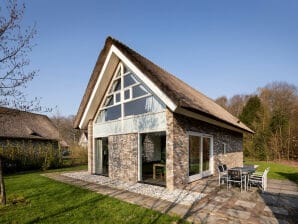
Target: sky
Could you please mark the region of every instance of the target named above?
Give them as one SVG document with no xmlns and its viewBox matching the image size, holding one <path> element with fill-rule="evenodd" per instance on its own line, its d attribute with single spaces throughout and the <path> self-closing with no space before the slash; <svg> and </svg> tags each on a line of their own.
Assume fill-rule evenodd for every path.
<svg viewBox="0 0 298 224">
<path fill-rule="evenodd" d="M 58 113 L 64 116 L 75 115 L 77 111 L 98 56 L 108 35 L 114 37 L 208 96 L 214 99 L 223 95 L 230 97 L 236 94 L 250 94 L 269 83 L 275 81 L 284 81 L 298 86 L 298 1 L 256 0 L 245 1 L 219 0 L 168 1 L 142 0 L 131 1 L 67 0 L 24 0 L 26 7 L 23 25 L 31 25 L 36 23 L 37 34 L 34 39 L 35 46 L 29 56 L 31 63 L 27 69 L 38 69 L 38 74 L 28 86 L 26 92 L 28 98 L 41 97 L 41 104 L 47 107 L 58 107 L 51 113 Z"/>
</svg>

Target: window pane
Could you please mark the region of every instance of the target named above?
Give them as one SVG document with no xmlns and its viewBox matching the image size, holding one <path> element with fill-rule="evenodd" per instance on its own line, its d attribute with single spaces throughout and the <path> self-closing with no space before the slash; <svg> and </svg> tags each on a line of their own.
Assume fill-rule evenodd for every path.
<svg viewBox="0 0 298 224">
<path fill-rule="evenodd" d="M 113 105 L 113 95 L 109 96 L 106 98 L 106 102 L 105 100 L 104 106 L 109 106 Z"/>
<path fill-rule="evenodd" d="M 124 65 L 123 66 L 124 74 L 130 71 L 128 67 Z"/>
<path fill-rule="evenodd" d="M 127 87 L 132 85 L 136 83 L 137 82 L 135 78 L 134 78 L 132 74 L 127 74 L 129 75 L 125 75 L 124 78 L 124 87 Z"/>
<path fill-rule="evenodd" d="M 118 79 L 116 80 L 115 80 L 109 92 L 110 93 L 115 92 L 121 89 L 121 81 L 120 80 L 122 79 Z"/>
<path fill-rule="evenodd" d="M 117 103 L 120 102 L 121 94 L 120 93 L 116 93 L 116 98 L 115 99 Z"/>
<path fill-rule="evenodd" d="M 150 112 L 150 107 L 149 109 L 147 105 L 146 107 L 147 101 L 148 100 L 152 100 L 149 98 L 144 98 L 140 99 L 125 103 L 124 106 L 124 110 L 125 116 L 134 115 L 142 114 L 145 113 Z"/>
<path fill-rule="evenodd" d="M 211 145 L 210 143 L 211 139 L 209 138 L 205 138 L 204 136 L 203 141 L 203 171 L 208 171 L 209 169 L 210 153 L 210 145 Z"/>
<path fill-rule="evenodd" d="M 121 117 L 121 105 L 117 105 L 117 106 L 112 107 L 105 110 L 106 112 L 105 117 L 105 121 L 113 120 L 117 119 Z"/>
<path fill-rule="evenodd" d="M 201 173 L 200 172 L 200 153 L 201 137 L 197 136 L 189 136 L 189 176 L 197 174 Z"/>
<path fill-rule="evenodd" d="M 132 89 L 132 97 L 134 98 L 145 95 L 149 92 L 143 87 L 145 86 L 139 85 L 138 86 L 134 86 Z"/>
<path fill-rule="evenodd" d="M 130 98 L 130 91 L 128 88 L 126 91 L 125 89 L 124 96 L 125 101 L 126 100 Z"/>
<path fill-rule="evenodd" d="M 121 69 L 119 69 L 116 75 L 116 77 L 120 77 L 121 75 Z"/>
</svg>

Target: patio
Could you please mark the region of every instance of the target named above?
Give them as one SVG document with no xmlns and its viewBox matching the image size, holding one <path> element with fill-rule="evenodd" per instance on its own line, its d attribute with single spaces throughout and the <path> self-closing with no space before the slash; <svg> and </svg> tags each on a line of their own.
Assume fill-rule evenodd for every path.
<svg viewBox="0 0 298 224">
<path fill-rule="evenodd" d="M 131 186 L 121 187 L 114 181 L 108 181 L 108 179 L 101 179 L 100 183 L 98 179 L 91 180 L 95 177 L 84 172 L 71 172 L 67 173 L 51 173 L 44 175 L 50 178 L 63 182 L 75 185 L 104 195 L 108 195 L 124 201 L 159 211 L 165 213 L 178 215 L 189 221 L 197 223 L 295 223 L 297 218 L 298 210 L 298 193 L 297 184 L 289 181 L 268 180 L 268 192 L 262 194 L 256 187 L 249 191 L 240 193 L 239 187 L 234 187 L 227 191 L 226 185 L 218 186 L 218 177 L 203 179 L 197 184 L 176 192 L 176 196 L 176 200 L 170 199 L 165 189 L 161 188 L 164 192 L 158 192 L 158 186 L 154 186 L 156 195 L 150 196 L 139 191 L 134 191 L 134 189 L 142 189 L 143 185 L 139 185 L 135 188 Z M 173 197 L 175 193 L 172 192 Z"/>
</svg>

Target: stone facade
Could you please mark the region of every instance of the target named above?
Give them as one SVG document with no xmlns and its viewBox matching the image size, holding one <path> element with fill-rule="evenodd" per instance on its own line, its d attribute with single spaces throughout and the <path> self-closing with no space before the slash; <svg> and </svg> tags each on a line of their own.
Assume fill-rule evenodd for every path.
<svg viewBox="0 0 298 224">
<path fill-rule="evenodd" d="M 166 133 L 166 185 L 168 189 L 172 190 L 176 188 L 184 188 L 190 185 L 188 172 L 189 168 L 189 139 L 188 132 L 194 132 L 211 135 L 213 138 L 213 174 L 217 175 L 216 165 L 222 163 L 227 164 L 228 167 L 243 166 L 243 161 L 242 134 L 195 119 L 171 112 L 170 110 L 166 110 L 166 117 L 167 124 Z M 113 179 L 117 179 L 132 183 L 136 183 L 138 179 L 138 133 L 126 134 L 112 135 L 108 136 L 109 158 L 109 177 Z M 88 128 L 88 134 L 90 137 L 88 143 L 88 170 L 94 170 L 93 158 L 92 143 L 92 122 L 90 121 Z M 224 143 L 226 147 L 226 154 L 224 154 L 223 149 Z"/>
<path fill-rule="evenodd" d="M 108 137 L 109 151 L 109 176 L 110 178 L 122 180 L 127 182 L 136 183 L 138 180 L 138 133 L 131 133 L 133 134 L 113 135 Z"/>
<path fill-rule="evenodd" d="M 188 150 L 189 141 L 187 132 L 196 132 L 211 135 L 213 136 L 213 155 L 214 175 L 216 175 L 216 164 L 225 163 L 228 167 L 241 166 L 243 165 L 242 140 L 242 134 L 201 121 L 168 111 L 167 114 L 167 126 L 168 124 L 167 132 L 168 136 L 167 151 L 167 176 L 167 186 L 169 189 L 180 188 L 184 188 L 189 182 L 189 177 L 188 172 L 189 166 L 188 161 L 189 157 Z M 223 143 L 226 143 L 226 154 L 223 156 Z"/>
</svg>

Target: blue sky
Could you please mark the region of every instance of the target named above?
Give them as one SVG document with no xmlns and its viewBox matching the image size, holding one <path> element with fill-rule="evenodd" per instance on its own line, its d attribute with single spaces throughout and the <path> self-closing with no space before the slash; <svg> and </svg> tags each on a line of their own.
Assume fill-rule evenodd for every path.
<svg viewBox="0 0 298 224">
<path fill-rule="evenodd" d="M 39 70 L 38 75 L 29 85 L 26 91 L 29 98 L 42 97 L 41 102 L 44 106 L 53 107 L 57 106 L 60 114 L 65 115 L 76 114 L 78 108 L 97 58 L 107 36 L 111 35 L 213 99 L 223 95 L 230 97 L 236 94 L 248 94 L 272 81 L 285 81 L 298 86 L 298 1 L 277 1 L 273 0 L 243 1 L 173 1 L 144 1 L 138 0 L 134 1 L 56 0 L 24 0 L 26 7 L 24 24 L 37 24 L 37 34 L 33 43 L 37 44 L 30 55 L 31 61 L 30 68 Z"/>
</svg>

